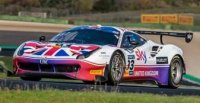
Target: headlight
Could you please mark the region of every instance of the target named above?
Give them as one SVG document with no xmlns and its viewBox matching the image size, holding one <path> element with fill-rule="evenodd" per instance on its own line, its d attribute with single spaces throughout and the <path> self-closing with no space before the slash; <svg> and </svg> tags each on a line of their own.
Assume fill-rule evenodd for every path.
<svg viewBox="0 0 200 103">
<path fill-rule="evenodd" d="M 88 57 L 93 53 L 95 52 L 93 51 L 94 52 L 90 52 L 78 55 L 77 58 L 78 59 L 84 59 Z"/>
<path fill-rule="evenodd" d="M 93 51 L 81 54 L 77 56 L 77 59 L 83 59 L 87 58 L 92 54 L 96 52 L 96 51 L 100 49 L 99 47 L 98 49 L 97 49 Z"/>
<path fill-rule="evenodd" d="M 17 52 L 18 57 L 19 56 L 22 56 L 24 52 L 25 49 L 24 48 L 25 44 L 24 44 L 20 46 Z"/>
<path fill-rule="evenodd" d="M 77 59 L 85 59 L 86 57 L 82 54 L 80 55 L 79 56 L 78 54 Z"/>
</svg>

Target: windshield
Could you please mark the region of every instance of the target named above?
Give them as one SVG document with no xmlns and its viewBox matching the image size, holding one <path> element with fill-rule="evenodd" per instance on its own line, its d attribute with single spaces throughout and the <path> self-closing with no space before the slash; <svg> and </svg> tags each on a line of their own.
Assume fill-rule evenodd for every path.
<svg viewBox="0 0 200 103">
<path fill-rule="evenodd" d="M 89 44 L 106 45 L 117 45 L 118 40 L 119 36 L 119 34 L 111 33 L 98 30 L 94 30 L 88 29 L 90 30 L 85 29 L 87 30 L 77 30 L 67 31 L 60 33 L 51 39 L 50 42 L 64 42 L 68 43 L 85 44 Z"/>
</svg>

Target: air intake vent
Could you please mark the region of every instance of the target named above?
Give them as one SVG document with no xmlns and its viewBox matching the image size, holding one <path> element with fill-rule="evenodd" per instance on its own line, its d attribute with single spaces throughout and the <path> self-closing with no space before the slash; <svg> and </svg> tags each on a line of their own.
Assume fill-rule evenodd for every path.
<svg viewBox="0 0 200 103">
<path fill-rule="evenodd" d="M 153 46 L 152 49 L 152 51 L 157 51 L 159 47 L 160 46 Z"/>
</svg>

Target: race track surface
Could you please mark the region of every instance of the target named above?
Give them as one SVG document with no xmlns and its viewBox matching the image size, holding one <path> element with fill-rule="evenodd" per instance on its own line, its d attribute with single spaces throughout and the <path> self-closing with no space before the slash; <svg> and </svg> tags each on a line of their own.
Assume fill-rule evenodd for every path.
<svg viewBox="0 0 200 103">
<path fill-rule="evenodd" d="M 172 89 L 153 87 L 141 86 L 137 86 L 121 85 L 117 86 L 99 85 L 92 85 L 80 83 L 70 82 L 64 82 L 46 81 L 42 81 L 38 82 L 30 81 L 14 80 L 6 79 L 0 79 L 0 86 L 3 90 L 3 88 L 13 89 L 32 90 L 36 89 L 39 90 L 50 89 L 48 88 L 54 89 L 67 90 L 80 91 L 93 90 L 110 92 L 114 92 L 133 93 L 148 93 L 166 95 L 170 95 L 168 96 L 177 95 L 200 95 L 200 88 L 192 88 L 194 89 L 184 88 Z"/>
<path fill-rule="evenodd" d="M 0 45 L 19 45 L 24 42 L 30 40 L 39 40 L 39 37 L 42 36 L 46 36 L 46 40 L 48 40 L 53 36 L 57 34 L 57 33 L 41 32 L 30 32 L 14 31 L 0 31 Z"/>
</svg>

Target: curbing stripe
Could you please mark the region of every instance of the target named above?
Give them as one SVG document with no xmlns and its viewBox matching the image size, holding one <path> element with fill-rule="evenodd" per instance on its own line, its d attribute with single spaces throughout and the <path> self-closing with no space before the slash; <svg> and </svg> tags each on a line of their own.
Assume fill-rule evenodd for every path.
<svg viewBox="0 0 200 103">
<path fill-rule="evenodd" d="M 200 78 L 194 76 L 190 74 L 185 74 L 183 77 L 183 79 L 189 82 L 194 83 L 200 85 Z"/>
<path fill-rule="evenodd" d="M 200 83 L 187 79 L 183 78 L 183 82 L 181 82 L 185 85 L 196 86 L 200 86 Z"/>
<path fill-rule="evenodd" d="M 4 49 L 17 49 L 18 46 L 12 45 L 0 45 L 1 50 Z"/>
</svg>

